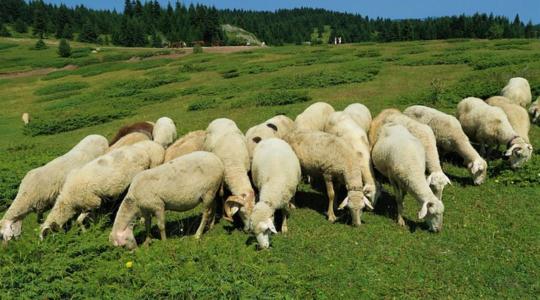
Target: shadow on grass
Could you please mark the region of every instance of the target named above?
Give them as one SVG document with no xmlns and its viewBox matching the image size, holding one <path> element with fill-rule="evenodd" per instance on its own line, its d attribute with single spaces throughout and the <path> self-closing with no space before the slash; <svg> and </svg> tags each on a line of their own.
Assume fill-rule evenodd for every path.
<svg viewBox="0 0 540 300">
<path fill-rule="evenodd" d="M 378 215 L 387 217 L 391 219 L 396 223 L 397 217 L 397 207 L 396 202 L 394 196 L 389 193 L 383 189 L 374 208 L 373 213 Z M 406 218 L 407 217 L 403 216 L 407 227 L 410 232 L 413 233 L 418 229 L 427 231 L 430 229 L 425 222 L 420 222 Z M 416 202 L 416 200 L 412 199 L 411 200 Z"/>
</svg>

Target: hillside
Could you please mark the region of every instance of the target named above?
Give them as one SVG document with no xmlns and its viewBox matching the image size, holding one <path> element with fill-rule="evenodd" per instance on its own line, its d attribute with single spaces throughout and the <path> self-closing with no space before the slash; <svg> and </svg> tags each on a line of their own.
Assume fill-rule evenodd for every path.
<svg viewBox="0 0 540 300">
<path fill-rule="evenodd" d="M 297 209 L 291 212 L 288 234 L 272 235 L 272 249 L 256 252 L 254 238 L 224 220 L 218 220 L 215 227 L 197 241 L 191 236 L 200 221 L 200 208 L 183 213 L 167 212 L 167 242 L 158 240 L 133 252 L 111 247 L 108 240 L 112 216 L 110 203 L 90 220 L 88 232 L 82 233 L 75 227 L 39 241 L 35 213 L 24 219 L 22 237 L 0 250 L 0 298 L 205 298 L 320 298 L 535 298 L 540 292 L 539 193 L 540 179 L 540 127 L 531 126 L 530 137 L 536 153 L 523 169 L 512 171 L 502 159 L 489 161 L 489 177 L 485 185 L 475 186 L 459 158 L 450 155 L 443 158 L 443 168 L 453 182 L 444 192 L 445 214 L 443 231 L 438 234 L 428 233 L 417 219 L 418 205 L 409 194 L 405 200 L 406 229 L 396 225 L 393 193 L 387 184 L 375 211 L 362 214 L 364 223 L 359 229 L 348 225 L 347 214 L 340 214 L 337 224 L 330 224 L 325 217 L 326 200 L 322 189 L 302 184 L 296 196 Z M 365 103 L 374 115 L 389 107 L 403 109 L 412 104 L 425 104 L 453 114 L 459 100 L 467 96 L 486 97 L 497 94 L 511 76 L 521 76 L 529 79 L 535 98 L 540 95 L 540 40 L 461 40 L 333 45 L 249 48 L 242 52 L 192 54 L 188 49 L 169 57 L 155 49 L 105 47 L 97 54 L 90 53 L 94 45 L 72 43 L 76 57 L 60 59 L 53 44 L 46 50 L 28 50 L 36 41 L 0 38 L 0 73 L 77 66 L 43 75 L 0 78 L 0 201 L 0 215 L 15 197 L 21 178 L 29 171 L 64 153 L 86 135 L 98 133 L 110 138 L 124 124 L 167 116 L 175 120 L 180 134 L 204 128 L 215 118 L 230 117 L 244 130 L 277 114 L 285 114 L 293 118 L 311 103 L 324 100 L 339 110 L 354 102 Z M 30 125 L 24 128 L 21 118 L 22 112 L 29 112 L 32 118 Z M 136 226 L 135 233 L 140 242 L 143 237 L 143 226 Z M 154 224 L 153 236 L 160 235 Z M 134 56 L 153 59 L 130 59 Z"/>
</svg>

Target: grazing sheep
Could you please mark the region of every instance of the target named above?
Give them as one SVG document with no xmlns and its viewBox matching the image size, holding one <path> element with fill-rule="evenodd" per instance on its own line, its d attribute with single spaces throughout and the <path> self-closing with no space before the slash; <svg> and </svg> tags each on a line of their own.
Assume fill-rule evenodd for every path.
<svg viewBox="0 0 540 300">
<path fill-rule="evenodd" d="M 318 102 L 313 104 L 308 107 L 300 114 L 296 117 L 295 121 L 295 125 L 297 129 L 306 130 L 319 131 L 323 131 L 326 124 L 327 120 L 331 113 L 335 111 L 332 106 L 324 102 Z"/>
<path fill-rule="evenodd" d="M 164 150 L 162 146 L 152 141 L 144 141 L 133 145 L 123 147 L 97 158 L 69 174 L 54 206 L 41 227 L 40 237 L 42 238 L 51 231 L 60 229 L 68 220 L 78 212 L 82 213 L 81 217 L 76 220 L 81 226 L 84 219 L 89 212 L 100 207 L 103 198 L 115 199 L 124 192 L 131 182 L 135 175 L 146 169 L 154 167 L 162 163 L 164 155 Z"/>
<path fill-rule="evenodd" d="M 204 145 L 204 149 L 215 154 L 222 160 L 225 169 L 224 180 L 226 185 L 233 195 L 228 197 L 224 205 L 225 219 L 232 221 L 231 211 L 236 207 L 240 208 L 239 214 L 247 230 L 249 216 L 251 215 L 255 202 L 255 196 L 248 174 L 250 167 L 250 161 L 245 137 L 232 120 L 224 118 L 213 120 L 206 129 L 207 134 Z"/>
<path fill-rule="evenodd" d="M 497 147 L 502 144 L 507 146 L 507 150 L 504 154 L 504 157 L 509 159 L 512 168 L 520 168 L 525 162 L 529 160 L 532 154 L 532 146 L 525 141 L 512 127 L 506 115 L 502 109 L 498 107 L 491 106 L 478 98 L 470 97 L 462 100 L 457 107 L 457 117 L 460 122 L 465 133 L 473 140 L 481 143 L 481 154 L 485 155 L 491 151 L 486 151 L 486 147 L 491 148 L 491 146 Z"/>
<path fill-rule="evenodd" d="M 527 80 L 520 77 L 511 78 L 501 92 L 503 96 L 511 100 L 512 102 L 525 108 L 530 104 L 532 100 L 532 96 L 530 86 Z"/>
<path fill-rule="evenodd" d="M 281 138 L 284 136 L 294 128 L 294 123 L 291 119 L 286 116 L 282 115 L 278 115 L 262 123 L 252 127 L 246 132 L 246 140 L 249 154 L 251 159 L 253 155 L 253 151 L 259 141 L 263 139 L 275 137 Z"/>
<path fill-rule="evenodd" d="M 291 147 L 283 140 L 276 138 L 270 138 L 260 142 L 255 148 L 252 166 L 252 178 L 259 192 L 259 201 L 255 206 L 251 215 L 249 226 L 255 235 L 261 248 L 269 248 L 269 236 L 271 232 L 277 233 L 273 220 L 275 211 L 281 209 L 283 213 L 283 220 L 281 231 L 284 233 L 288 231 L 287 222 L 289 202 L 294 195 L 301 177 L 301 170 L 299 161 Z"/>
<path fill-rule="evenodd" d="M 112 145 L 109 148 L 107 152 L 110 152 L 124 146 L 132 145 L 139 142 L 144 141 L 150 140 L 150 139 L 146 134 L 139 132 L 133 132 L 124 136 L 117 141 Z"/>
<path fill-rule="evenodd" d="M 153 169 L 144 171 L 135 176 L 126 196 L 119 208 L 109 239 L 114 246 L 124 246 L 130 249 L 137 247 L 133 231 L 134 219 L 139 216 L 144 216 L 146 228 L 146 241 L 150 242 L 151 217 L 156 216 L 161 239 L 166 240 L 165 223 L 165 210 L 186 211 L 194 208 L 201 202 L 204 207 L 201 222 L 195 235 L 198 240 L 209 222 L 211 227 L 214 223 L 215 205 L 215 196 L 223 181 L 224 168 L 220 159 L 212 153 L 200 151 L 196 151 L 179 157 Z"/>
<path fill-rule="evenodd" d="M 426 182 L 424 175 L 425 170 L 426 156 L 422 143 L 415 137 L 402 125 L 393 123 L 387 123 L 380 128 L 379 137 L 375 143 L 372 153 L 372 158 L 376 169 L 380 171 L 384 176 L 388 178 L 394 190 L 396 199 L 398 215 L 398 224 L 405 227 L 405 222 L 402 216 L 403 212 L 403 203 L 404 197 L 407 192 L 411 194 L 421 205 L 421 209 L 418 214 L 418 218 L 426 220 L 430 230 L 434 232 L 438 232 L 442 229 L 444 206 L 441 200 L 437 198 Z"/>
<path fill-rule="evenodd" d="M 110 142 L 109 145 L 111 146 L 113 145 L 120 139 L 124 136 L 134 132 L 138 132 L 142 133 L 146 135 L 151 139 L 153 138 L 152 134 L 154 127 L 154 123 L 147 121 L 145 122 L 139 122 L 121 127 L 115 136 Z"/>
<path fill-rule="evenodd" d="M 164 162 L 170 161 L 178 157 L 194 152 L 203 150 L 206 133 L 204 130 L 199 130 L 190 132 L 179 139 L 166 149 L 165 154 Z"/>
<path fill-rule="evenodd" d="M 419 105 L 415 105 L 406 109 L 403 113 L 413 119 L 421 123 L 428 125 L 432 129 L 437 141 L 437 146 L 445 152 L 457 152 L 463 158 L 464 162 L 472 176 L 475 184 L 480 185 L 485 181 L 487 174 L 487 163 L 472 146 L 466 134 L 464 133 L 460 123 L 454 116 L 446 114 L 435 109 L 428 107 Z"/>
<path fill-rule="evenodd" d="M 533 102 L 529 109 L 529 112 L 532 118 L 532 122 L 535 123 L 540 124 L 540 97 L 538 97 L 536 101 Z"/>
<path fill-rule="evenodd" d="M 177 130 L 175 124 L 173 120 L 167 117 L 162 117 L 156 121 L 152 134 L 153 136 L 153 140 L 163 146 L 165 149 L 176 140 L 177 134 Z"/>
<path fill-rule="evenodd" d="M 445 186 L 451 182 L 444 173 L 440 164 L 439 156 L 437 148 L 435 135 L 430 127 L 415 120 L 403 114 L 399 111 L 395 109 L 385 109 L 373 120 L 369 134 L 370 142 L 374 145 L 377 140 L 380 130 L 384 124 L 391 122 L 402 125 L 414 136 L 419 139 L 425 149 L 427 170 L 429 175 L 427 179 L 430 186 L 439 199 L 442 199 L 442 194 Z"/>
<path fill-rule="evenodd" d="M 355 163 L 356 167 L 360 168 L 364 185 L 363 191 L 367 198 L 374 204 L 376 203 L 378 195 L 378 191 L 372 166 L 369 141 L 366 132 L 354 121 L 350 115 L 344 112 L 335 112 L 330 115 L 324 131 L 330 133 L 347 140 L 355 151 L 360 154 L 358 162 Z"/>
<path fill-rule="evenodd" d="M 105 153 L 108 147 L 108 143 L 105 137 L 98 135 L 89 135 L 83 139 L 67 153 L 51 161 L 42 167 L 36 168 L 28 172 L 22 180 L 16 197 L 4 215 L 0 223 L 0 234 L 5 243 L 21 234 L 22 221 L 27 214 L 34 210 L 38 215 L 38 221 L 41 221 L 43 212 L 52 206 L 62 187 L 68 173 L 73 170 L 81 167 L 88 162 Z"/>
<path fill-rule="evenodd" d="M 489 105 L 498 107 L 502 109 L 506 115 L 510 124 L 519 136 L 525 140 L 525 142 L 530 144 L 529 138 L 528 136 L 530 128 L 530 122 L 528 113 L 526 109 L 514 103 L 507 98 L 500 96 L 495 96 L 485 100 Z"/>
<path fill-rule="evenodd" d="M 342 138 L 324 132 L 313 131 L 294 130 L 284 138 L 291 146 L 299 160 L 303 171 L 312 175 L 321 174 L 325 181 L 329 203 L 328 208 L 328 217 L 329 221 L 334 222 L 336 218 L 333 207 L 334 199 L 335 195 L 333 183 L 333 179 L 345 183 L 348 194 L 344 201 L 340 204 L 339 208 L 341 209 L 347 206 L 351 213 L 353 226 L 361 226 L 361 211 L 366 205 L 371 208 L 371 204 L 368 199 L 364 196 L 362 176 L 360 168 L 354 168 L 355 162 L 360 154 L 355 155 L 354 149 Z"/>
<path fill-rule="evenodd" d="M 372 117 L 370 111 L 365 105 L 358 103 L 353 103 L 346 107 L 343 111 L 344 112 L 350 116 L 366 133 L 369 132 L 370 127 L 372 119 Z"/>
<path fill-rule="evenodd" d="M 29 113 L 26 113 L 26 112 L 22 114 L 22 117 L 21 117 L 24 124 L 24 125 L 28 125 L 30 121 L 30 117 Z"/>
</svg>

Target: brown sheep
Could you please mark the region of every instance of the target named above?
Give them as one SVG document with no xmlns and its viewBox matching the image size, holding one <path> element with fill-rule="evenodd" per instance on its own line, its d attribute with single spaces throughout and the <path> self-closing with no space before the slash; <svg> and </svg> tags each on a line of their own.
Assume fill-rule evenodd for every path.
<svg viewBox="0 0 540 300">
<path fill-rule="evenodd" d="M 145 122 L 139 122 L 128 125 L 126 125 L 120 128 L 114 138 L 110 141 L 109 146 L 111 146 L 117 142 L 118 140 L 127 135 L 134 132 L 139 132 L 145 134 L 152 140 L 153 138 L 152 131 L 153 133 L 154 123 L 147 121 L 143 121 Z"/>
</svg>

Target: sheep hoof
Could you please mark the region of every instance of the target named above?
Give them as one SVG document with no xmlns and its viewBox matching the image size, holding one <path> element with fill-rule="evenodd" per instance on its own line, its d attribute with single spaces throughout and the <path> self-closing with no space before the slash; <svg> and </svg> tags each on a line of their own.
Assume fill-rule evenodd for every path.
<svg viewBox="0 0 540 300">
<path fill-rule="evenodd" d="M 335 215 L 330 215 L 329 217 L 328 215 L 328 220 L 332 223 L 334 223 L 336 220 L 337 219 Z"/>
<path fill-rule="evenodd" d="M 403 218 L 402 217 L 398 217 L 398 225 L 402 226 L 402 227 L 406 226 L 406 224 Z"/>
<path fill-rule="evenodd" d="M 152 243 L 152 239 L 150 238 L 146 238 L 144 242 L 143 243 L 144 246 L 148 246 Z"/>
</svg>

